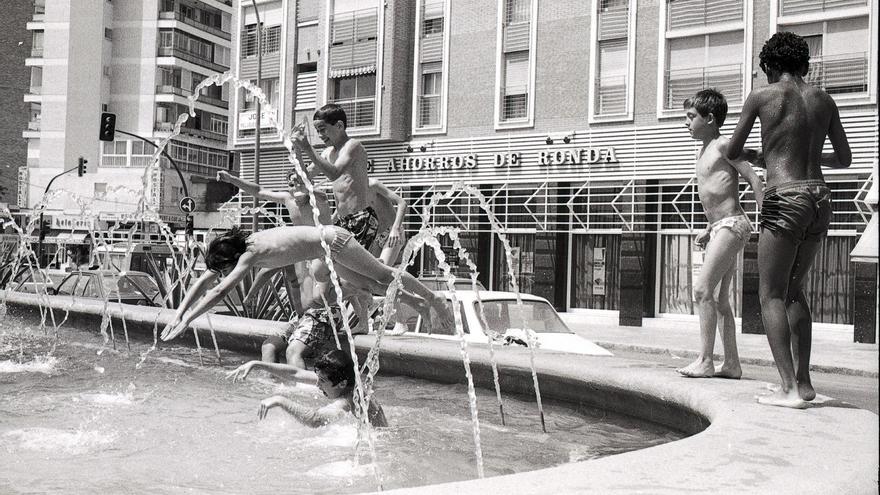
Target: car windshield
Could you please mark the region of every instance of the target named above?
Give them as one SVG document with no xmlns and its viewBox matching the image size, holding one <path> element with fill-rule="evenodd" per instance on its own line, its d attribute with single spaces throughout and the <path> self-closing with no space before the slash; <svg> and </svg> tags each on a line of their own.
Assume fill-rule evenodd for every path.
<svg viewBox="0 0 880 495">
<path fill-rule="evenodd" d="M 524 300 L 521 309 L 514 298 L 510 300 L 495 300 L 483 301 L 483 305 L 486 322 L 490 329 L 502 334 L 511 329 L 520 329 L 524 326 L 538 333 L 572 333 L 570 329 L 566 326 L 552 306 L 545 301 L 538 301 Z M 475 311 L 479 314 L 478 302 L 474 302 Z M 523 316 L 525 320 L 525 326 L 523 322 Z"/>
<path fill-rule="evenodd" d="M 143 294 L 139 286 L 132 279 L 141 277 L 133 276 L 103 275 L 103 284 L 105 291 L 111 298 L 122 297 L 143 297 Z"/>
<path fill-rule="evenodd" d="M 148 297 L 152 298 L 161 292 L 160 291 L 155 281 L 150 276 L 141 274 L 140 275 L 128 274 L 125 278 L 129 279 L 141 289 Z"/>
</svg>

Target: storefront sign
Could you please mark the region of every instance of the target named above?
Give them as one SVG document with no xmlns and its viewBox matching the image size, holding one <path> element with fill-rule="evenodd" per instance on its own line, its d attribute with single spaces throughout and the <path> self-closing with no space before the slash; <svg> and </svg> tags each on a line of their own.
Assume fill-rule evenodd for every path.
<svg viewBox="0 0 880 495">
<path fill-rule="evenodd" d="M 616 150 L 612 147 L 603 147 L 601 148 L 583 148 L 561 149 L 549 149 L 541 151 L 538 157 L 539 164 L 547 166 L 554 165 L 574 165 L 602 163 L 620 163 L 616 156 Z"/>
<path fill-rule="evenodd" d="M 368 170 L 372 172 L 378 166 L 380 171 L 393 172 L 450 171 L 476 169 L 482 166 L 489 166 L 493 168 L 515 168 L 527 163 L 537 163 L 543 166 L 553 166 L 601 164 L 619 163 L 615 150 L 613 147 L 581 148 L 548 149 L 533 153 L 515 152 L 493 153 L 491 157 L 483 156 L 474 153 L 459 155 L 421 155 L 390 158 L 383 164 L 368 160 Z"/>
<path fill-rule="evenodd" d="M 63 216 L 52 216 L 51 228 L 62 230 L 84 230 L 89 231 L 94 229 L 94 223 L 92 218 L 71 217 Z"/>
<path fill-rule="evenodd" d="M 243 112 L 240 112 L 238 116 L 239 119 L 238 124 L 238 128 L 241 130 L 255 129 L 256 125 L 256 111 L 247 111 Z M 265 109 L 261 109 L 260 115 L 262 128 L 272 127 L 270 120 L 275 120 L 276 116 L 275 112 L 270 112 Z"/>
</svg>

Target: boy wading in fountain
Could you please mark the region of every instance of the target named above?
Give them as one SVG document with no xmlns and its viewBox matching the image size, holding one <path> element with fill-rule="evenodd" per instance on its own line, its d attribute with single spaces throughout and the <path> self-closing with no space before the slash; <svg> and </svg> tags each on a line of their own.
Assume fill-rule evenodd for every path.
<svg viewBox="0 0 880 495">
<path fill-rule="evenodd" d="M 295 417 L 298 421 L 312 428 L 323 426 L 335 421 L 349 413 L 354 413 L 355 374 L 356 370 L 350 354 L 341 350 L 331 350 L 319 357 L 314 364 L 314 372 L 288 365 L 251 361 L 230 372 L 227 376 L 234 381 L 245 379 L 253 369 L 262 369 L 283 380 L 305 383 L 314 383 L 330 401 L 328 405 L 318 408 L 310 408 L 285 397 L 276 395 L 261 401 L 258 417 L 263 420 L 271 408 L 280 407 Z M 373 426 L 382 427 L 388 426 L 382 407 L 373 397 L 368 405 L 368 419 Z"/>
<path fill-rule="evenodd" d="M 782 383 L 781 388 L 771 395 L 759 397 L 758 403 L 803 409 L 815 396 L 809 373 L 812 323 L 808 304 L 803 291 L 803 284 L 828 229 L 832 214 L 830 189 L 826 186 L 820 166 L 846 169 L 851 163 L 851 152 L 835 101 L 823 91 L 806 83 L 803 79 L 809 68 L 808 44 L 800 37 L 788 31 L 772 35 L 760 52 L 760 65 L 770 84 L 752 91 L 744 104 L 740 120 L 727 148 L 727 157 L 739 156 L 756 119 L 760 118 L 762 146 L 767 170 L 767 183 L 762 211 L 761 230 L 758 248 L 759 286 L 763 324 Z M 834 153 L 822 153 L 826 135 L 830 139 Z"/>
<path fill-rule="evenodd" d="M 763 184 L 748 162 L 740 160 L 729 160 L 725 155 L 729 140 L 719 134 L 729 108 L 723 95 L 712 89 L 705 89 L 684 102 L 686 117 L 685 124 L 693 139 L 701 140 L 703 145 L 696 162 L 699 196 L 709 223 L 708 228 L 696 237 L 696 244 L 705 249 L 704 263 L 695 286 L 695 297 L 699 310 L 701 333 L 701 349 L 696 361 L 677 371 L 686 377 L 719 377 L 739 379 L 742 373 L 736 345 L 734 314 L 729 299 L 730 284 L 735 273 L 737 256 L 747 243 L 753 228 L 739 202 L 738 176 L 742 175 L 753 188 L 759 209 L 762 201 Z M 713 361 L 716 325 L 721 334 L 724 357 L 722 364 L 716 368 Z"/>
<path fill-rule="evenodd" d="M 314 113 L 313 123 L 318 135 L 327 147 L 319 157 L 315 152 L 302 128 L 297 128 L 292 137 L 298 149 L 302 150 L 314 164 L 308 170 L 309 177 L 319 171 L 332 181 L 332 187 L 336 201 L 335 225 L 349 230 L 363 247 L 369 250 L 376 237 L 378 226 L 377 212 L 370 205 L 367 152 L 360 142 L 347 136 L 347 118 L 343 109 L 337 104 L 327 104 Z"/>
<path fill-rule="evenodd" d="M 163 330 L 161 339 L 170 340 L 183 332 L 196 318 L 215 306 L 253 268 L 278 268 L 302 261 L 320 258 L 325 255 L 322 240 L 330 246 L 332 260 L 341 278 L 351 281 L 358 280 L 369 280 L 371 285 L 385 290 L 394 281 L 394 271 L 381 263 L 356 242 L 351 242 L 354 234 L 342 228 L 329 226 L 322 228 L 311 226 L 292 226 L 267 229 L 247 236 L 236 228 L 211 241 L 205 256 L 205 264 L 215 277 L 222 274 L 224 278 L 213 288 L 207 291 L 197 304 Z M 401 280 L 404 290 L 420 297 L 435 310 L 443 327 L 452 326 L 453 316 L 443 297 L 436 295 L 408 273 L 402 272 Z"/>
</svg>

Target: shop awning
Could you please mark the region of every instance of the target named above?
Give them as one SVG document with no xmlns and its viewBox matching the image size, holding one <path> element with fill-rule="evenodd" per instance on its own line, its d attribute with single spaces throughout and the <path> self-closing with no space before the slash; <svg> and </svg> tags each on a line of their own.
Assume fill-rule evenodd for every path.
<svg viewBox="0 0 880 495">
<path fill-rule="evenodd" d="M 855 262 L 878 263 L 878 235 L 880 235 L 878 231 L 878 217 L 875 212 L 872 217 L 856 245 L 850 254 L 851 260 Z"/>
<path fill-rule="evenodd" d="M 74 244 L 87 244 L 86 239 L 90 233 L 86 232 L 55 231 L 52 231 L 45 237 L 44 242 L 49 243 Z"/>
<path fill-rule="evenodd" d="M 331 69 L 329 72 L 329 78 L 335 78 L 351 77 L 359 75 L 374 73 L 376 70 L 376 64 L 370 64 L 362 66 L 336 69 Z"/>
</svg>

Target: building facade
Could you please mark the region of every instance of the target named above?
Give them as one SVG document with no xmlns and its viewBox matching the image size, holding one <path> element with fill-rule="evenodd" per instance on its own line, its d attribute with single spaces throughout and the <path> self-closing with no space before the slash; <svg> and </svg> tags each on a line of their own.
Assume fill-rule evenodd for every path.
<svg viewBox="0 0 880 495">
<path fill-rule="evenodd" d="M 51 229 L 71 231 L 74 241 L 82 241 L 90 230 L 121 223 L 136 210 L 141 192 L 163 221 L 182 228 L 186 218 L 177 205 L 184 194 L 184 183 L 164 156 L 160 168 L 145 174 L 155 149 L 148 141 L 158 143 L 169 136 L 179 115 L 188 111 L 188 99 L 198 84 L 211 74 L 228 70 L 230 63 L 232 0 L 87 0 L 71 2 L 35 0 L 32 19 L 27 24 L 34 47 L 25 62 L 30 71 L 30 87 L 23 99 L 29 104 L 30 118 L 22 137 L 27 138 L 27 163 L 19 172 L 19 206 L 32 209 L 42 198 L 50 179 L 63 171 L 76 167 L 80 156 L 88 162 L 86 175 L 66 174 L 52 184 L 52 191 L 64 191 L 52 196 L 45 213 L 51 218 Z M 204 211 L 211 198 L 211 180 L 218 171 L 233 168 L 227 147 L 228 89 L 212 86 L 202 90 L 194 105 L 195 117 L 190 117 L 165 149 L 181 170 L 188 193 L 196 199 L 197 209 Z M 97 139 L 102 111 L 117 114 L 115 142 L 104 142 Z"/>
<path fill-rule="evenodd" d="M 731 109 L 721 133 L 730 135 L 744 100 L 752 88 L 768 84 L 757 63 L 761 46 L 774 32 L 788 30 L 806 37 L 813 59 L 807 79 L 835 97 L 853 150 L 853 166 L 825 173 L 836 203 L 831 230 L 818 256 L 808 290 L 815 321 L 851 333 L 854 317 L 856 276 L 848 255 L 871 216 L 863 201 L 873 180 L 871 170 L 877 155 L 877 0 L 806 2 L 795 0 L 381 0 L 259 0 L 265 44 L 273 49 L 262 58 L 262 86 L 273 105 L 274 116 L 287 130 L 325 103 L 337 102 L 347 110 L 349 133 L 366 143 L 373 175 L 409 200 L 408 232 L 419 230 L 422 210 L 435 194 L 445 194 L 433 212 L 432 223 L 462 228 L 461 238 L 488 288 L 510 290 L 514 277 L 520 289 L 546 297 L 560 310 L 616 313 L 624 324 L 640 324 L 643 317 L 690 317 L 695 314 L 692 287 L 702 256 L 693 250 L 693 237 L 707 224 L 697 196 L 694 160 L 698 147 L 683 127 L 682 100 L 707 86 L 724 92 Z M 232 69 L 240 78 L 255 80 L 253 40 L 258 32 L 251 2 L 240 1 L 233 11 Z M 254 125 L 250 97 L 241 90 L 233 98 L 231 147 L 239 154 L 243 177 L 254 177 Z M 756 315 L 755 234 L 741 261 L 732 291 L 744 328 Z M 289 163 L 277 132 L 266 127 L 261 135 L 260 183 L 281 188 Z M 752 192 L 742 182 L 741 197 L 748 215 L 757 223 L 758 215 Z M 443 240 L 448 260 L 460 274 L 468 269 L 448 240 Z M 423 273 L 437 269 L 432 255 L 424 253 L 418 261 Z M 759 147 L 760 127 L 756 125 L 748 145 Z M 508 257 L 498 232 L 511 244 Z"/>
</svg>

